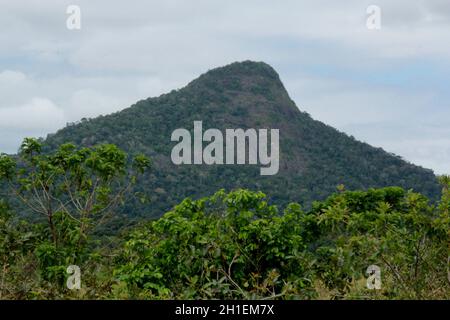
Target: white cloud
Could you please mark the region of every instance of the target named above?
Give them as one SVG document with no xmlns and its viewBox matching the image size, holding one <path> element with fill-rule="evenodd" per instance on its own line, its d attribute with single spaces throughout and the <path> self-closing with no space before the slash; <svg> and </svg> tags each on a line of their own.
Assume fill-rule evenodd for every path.
<svg viewBox="0 0 450 320">
<path fill-rule="evenodd" d="M 449 174 L 450 144 L 450 127 L 426 123 L 416 120 L 414 121 L 406 121 L 402 124 L 394 121 L 388 121 L 377 123 L 362 123 L 350 125 L 345 127 L 346 131 L 352 133 L 357 132 L 359 137 L 366 142 L 381 146 L 389 152 L 394 152 L 413 163 L 420 165 L 426 168 L 431 168 L 438 174 Z"/>
<path fill-rule="evenodd" d="M 74 92 L 71 97 L 69 101 L 69 108 L 66 109 L 67 116 L 71 121 L 75 121 L 79 119 L 81 114 L 84 117 L 94 117 L 100 114 L 107 114 L 124 108 L 117 99 L 111 96 L 107 96 L 100 94 L 94 90 L 88 89 L 83 89 Z"/>
<path fill-rule="evenodd" d="M 66 122 L 64 111 L 47 98 L 35 97 L 25 103 L 20 105 L 0 108 L 0 152 L 13 153 L 17 151 L 20 144 L 25 137 L 44 137 L 49 133 L 54 131 L 64 126 Z"/>
<path fill-rule="evenodd" d="M 21 82 L 25 80 L 26 78 L 25 74 L 21 72 L 12 70 L 5 70 L 1 72 L 0 73 L 0 85 L 4 86 L 8 86 L 16 84 Z"/>
<path fill-rule="evenodd" d="M 51 100 L 44 98 L 34 97 L 26 104 L 15 107 L 0 108 L 0 126 L 2 130 L 9 129 L 21 129 L 25 132 L 32 132 L 37 130 L 50 132 L 59 128 L 65 124 L 65 119 L 64 112 L 54 104 Z"/>
</svg>

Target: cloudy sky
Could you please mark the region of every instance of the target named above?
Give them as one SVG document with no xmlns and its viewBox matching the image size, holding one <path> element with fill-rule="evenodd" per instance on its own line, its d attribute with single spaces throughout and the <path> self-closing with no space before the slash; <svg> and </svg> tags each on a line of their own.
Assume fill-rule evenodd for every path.
<svg viewBox="0 0 450 320">
<path fill-rule="evenodd" d="M 44 136 L 73 121 L 123 109 L 138 100 L 163 93 L 182 86 L 209 69 L 236 61 L 247 60 L 265 61 L 276 69 L 294 101 L 312 116 L 362 140 L 400 155 L 407 160 L 431 169 L 438 173 L 450 173 L 450 0 L 374 0 L 312 1 L 290 0 L 205 0 L 165 1 L 41 0 L 0 0 L 0 152 L 15 152 L 24 136 Z M 81 10 L 81 30 L 69 30 L 66 26 L 68 5 L 78 5 Z M 381 8 L 381 30 L 367 29 L 367 7 L 373 4 Z"/>
</svg>

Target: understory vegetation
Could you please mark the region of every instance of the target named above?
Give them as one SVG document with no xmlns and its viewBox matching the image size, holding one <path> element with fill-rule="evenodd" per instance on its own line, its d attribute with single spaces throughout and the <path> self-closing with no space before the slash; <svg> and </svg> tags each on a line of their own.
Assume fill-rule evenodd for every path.
<svg viewBox="0 0 450 320">
<path fill-rule="evenodd" d="M 116 146 L 107 144 L 89 148 L 80 148 L 66 143 L 50 154 L 42 154 L 39 142 L 32 139 L 25 139 L 18 157 L 0 155 L 0 178 L 11 192 L 0 201 L 0 299 L 450 299 L 449 259 L 450 219 L 450 177 L 441 176 L 442 194 L 439 203 L 431 203 L 424 195 L 397 187 L 347 192 L 342 184 L 326 201 L 316 202 L 307 211 L 295 202 L 281 208 L 271 204 L 263 192 L 240 189 L 228 192 L 221 190 L 210 196 L 195 200 L 187 198 L 159 219 L 141 222 L 114 235 L 100 233 L 103 224 L 111 219 L 118 207 L 132 197 L 139 198 L 140 194 L 130 194 L 131 187 L 150 166 L 150 160 L 140 154 L 131 159 Z M 71 265 L 79 266 L 81 273 L 81 289 L 69 290 L 66 284 L 69 274 L 66 269 Z M 368 268 L 375 265 L 379 268 L 380 289 L 367 288 Z M 22 215 L 19 209 L 25 207 L 35 219 Z"/>
</svg>

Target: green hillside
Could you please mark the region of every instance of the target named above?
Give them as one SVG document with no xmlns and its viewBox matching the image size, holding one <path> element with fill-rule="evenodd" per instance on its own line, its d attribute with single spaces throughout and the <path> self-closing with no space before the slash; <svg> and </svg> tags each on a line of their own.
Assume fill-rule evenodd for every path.
<svg viewBox="0 0 450 320">
<path fill-rule="evenodd" d="M 229 190 L 240 188 L 259 190 L 270 195 L 272 203 L 284 205 L 293 200 L 309 207 L 313 200 L 322 200 L 336 190 L 336 186 L 343 184 L 347 190 L 362 190 L 373 187 L 398 186 L 420 192 L 434 200 L 438 197 L 440 190 L 433 172 L 403 161 L 401 158 L 361 142 L 333 128 L 313 119 L 306 113 L 301 111 L 290 98 L 277 73 L 267 63 L 246 61 L 229 65 L 206 72 L 183 88 L 158 97 L 145 99 L 120 112 L 71 124 L 46 138 L 45 150 L 53 150 L 63 143 L 71 142 L 83 146 L 90 146 L 102 143 L 113 143 L 131 154 L 143 153 L 151 157 L 153 165 L 133 190 L 145 193 L 150 200 L 142 204 L 136 200 L 127 201 L 123 209 L 127 214 L 148 217 L 159 216 L 186 197 L 196 198 L 212 194 L 221 187 Z M 217 128 L 223 131 L 227 128 L 278 128 L 280 132 L 280 169 L 278 174 L 273 176 L 259 176 L 259 166 L 243 165 L 236 166 L 216 165 L 173 165 L 170 158 L 171 150 L 176 143 L 170 141 L 171 133 L 178 128 L 193 129 L 193 121 L 203 120 L 203 128 Z"/>
</svg>

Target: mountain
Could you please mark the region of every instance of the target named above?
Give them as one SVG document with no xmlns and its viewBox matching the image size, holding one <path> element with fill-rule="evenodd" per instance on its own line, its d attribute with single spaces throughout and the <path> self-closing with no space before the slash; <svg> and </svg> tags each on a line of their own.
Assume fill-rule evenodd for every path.
<svg viewBox="0 0 450 320">
<path fill-rule="evenodd" d="M 134 200 L 126 202 L 124 212 L 131 215 L 158 216 L 185 197 L 195 198 L 211 194 L 221 188 L 230 189 L 241 187 L 262 191 L 268 194 L 274 203 L 284 204 L 290 201 L 296 201 L 308 206 L 315 200 L 321 200 L 335 191 L 338 185 L 343 184 L 348 190 L 395 185 L 413 189 L 435 199 L 440 191 L 433 172 L 411 164 L 394 155 L 359 141 L 331 127 L 313 119 L 306 113 L 299 110 L 288 94 L 274 69 L 265 63 L 245 61 L 210 70 L 183 88 L 158 97 L 142 100 L 119 112 L 71 124 L 46 138 L 45 143 L 47 149 L 52 149 L 63 143 L 70 142 L 86 146 L 102 143 L 114 143 L 131 154 L 144 153 L 153 159 L 153 167 L 140 181 L 135 190 L 146 193 L 150 200 L 148 204 L 140 204 Z M 261 176 L 259 165 L 174 165 L 171 160 L 171 150 L 178 142 L 171 142 L 171 133 L 178 128 L 185 128 L 193 132 L 193 121 L 202 121 L 204 130 L 215 127 L 223 132 L 229 128 L 278 128 L 280 138 L 280 162 L 278 175 Z"/>
</svg>

